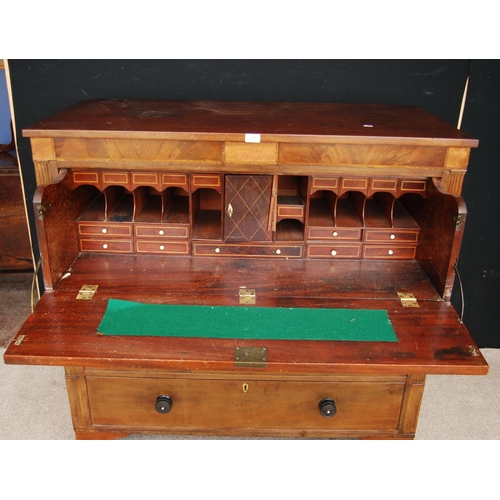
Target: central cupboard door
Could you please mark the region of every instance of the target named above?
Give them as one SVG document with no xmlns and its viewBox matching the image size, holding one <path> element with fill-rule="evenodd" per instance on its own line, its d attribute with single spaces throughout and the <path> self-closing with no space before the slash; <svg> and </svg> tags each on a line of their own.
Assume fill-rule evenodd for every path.
<svg viewBox="0 0 500 500">
<path fill-rule="evenodd" d="M 237 242 L 256 241 L 272 241 L 272 231 L 268 229 L 271 206 L 273 176 L 269 175 L 225 175 L 225 205 L 224 228 L 224 240 Z"/>
</svg>

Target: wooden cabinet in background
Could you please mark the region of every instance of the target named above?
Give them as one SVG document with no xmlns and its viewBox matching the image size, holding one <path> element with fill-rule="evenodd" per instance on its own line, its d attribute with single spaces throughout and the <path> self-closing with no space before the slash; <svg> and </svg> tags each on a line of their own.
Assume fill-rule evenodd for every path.
<svg viewBox="0 0 500 500">
<path fill-rule="evenodd" d="M 64 365 L 75 432 L 78 438 L 118 437 L 134 433 L 363 438 L 412 438 L 415 433 L 426 374 L 485 374 L 489 367 L 449 301 L 467 212 L 460 194 L 471 148 L 478 142 L 420 109 L 402 106 L 191 101 L 91 100 L 76 105 L 23 131 L 30 138 L 38 185 L 34 201 L 46 292 L 4 356 L 6 363 Z M 280 308 L 386 310 L 398 342 L 362 341 L 320 341 L 307 337 L 297 340 L 188 337 L 192 322 L 176 337 L 101 335 L 96 331 L 110 298 L 157 304 Z M 78 300 L 82 285 L 98 285 L 92 300 Z M 261 353 L 258 361 L 242 364 L 241 353 Z"/>
<path fill-rule="evenodd" d="M 32 255 L 25 209 L 24 199 L 16 156 L 9 153 L 0 153 L 0 271 L 15 272 L 33 271 Z"/>
</svg>

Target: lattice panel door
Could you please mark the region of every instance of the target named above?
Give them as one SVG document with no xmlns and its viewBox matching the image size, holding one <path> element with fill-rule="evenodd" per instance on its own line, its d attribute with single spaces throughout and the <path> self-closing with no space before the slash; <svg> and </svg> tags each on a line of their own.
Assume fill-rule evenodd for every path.
<svg viewBox="0 0 500 500">
<path fill-rule="evenodd" d="M 268 231 L 268 223 L 272 192 L 272 176 L 266 175 L 226 175 L 225 180 L 225 202 L 224 235 L 225 241 L 243 242 L 248 241 L 272 241 L 272 231 Z"/>
</svg>

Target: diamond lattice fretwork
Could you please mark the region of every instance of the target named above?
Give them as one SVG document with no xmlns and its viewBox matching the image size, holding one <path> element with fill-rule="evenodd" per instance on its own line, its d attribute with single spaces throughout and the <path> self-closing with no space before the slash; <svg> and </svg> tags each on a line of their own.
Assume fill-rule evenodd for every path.
<svg viewBox="0 0 500 500">
<path fill-rule="evenodd" d="M 267 230 L 272 190 L 272 176 L 262 175 L 263 176 L 227 175 L 225 182 L 225 194 L 226 208 L 224 234 L 226 241 L 272 241 L 272 232 Z"/>
</svg>

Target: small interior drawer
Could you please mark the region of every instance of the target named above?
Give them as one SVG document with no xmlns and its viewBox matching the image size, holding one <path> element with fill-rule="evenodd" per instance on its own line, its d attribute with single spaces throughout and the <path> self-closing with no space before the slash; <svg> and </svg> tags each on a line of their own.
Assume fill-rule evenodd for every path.
<svg viewBox="0 0 500 500">
<path fill-rule="evenodd" d="M 189 225 L 171 225 L 163 224 L 153 225 L 155 224 L 147 225 L 138 225 L 138 223 L 135 227 L 135 237 L 160 238 L 189 238 Z"/>
<path fill-rule="evenodd" d="M 166 254 L 189 255 L 189 251 L 190 247 L 187 241 L 180 242 L 164 241 L 156 240 L 158 241 L 152 241 L 136 240 L 136 252 L 140 254 L 141 253 L 152 254 Z"/>
<path fill-rule="evenodd" d="M 125 223 L 90 223 L 78 222 L 78 232 L 81 236 L 120 237 L 132 237 L 132 225 Z"/>
<path fill-rule="evenodd" d="M 419 230 L 397 230 L 399 229 L 385 230 L 365 229 L 363 239 L 366 242 L 371 242 L 375 243 L 380 242 L 388 242 L 386 243 L 395 242 L 416 243 L 418 240 Z"/>
<path fill-rule="evenodd" d="M 288 218 L 295 218 L 303 220 L 304 216 L 304 206 L 295 205 L 279 204 L 278 206 L 277 215 L 279 219 Z"/>
<path fill-rule="evenodd" d="M 303 253 L 303 245 L 280 245 L 256 244 L 252 245 L 205 244 L 195 243 L 193 246 L 193 254 L 200 256 L 246 256 L 250 257 L 255 256 L 261 256 L 283 258 L 302 257 Z"/>
<path fill-rule="evenodd" d="M 328 227 L 310 227 L 308 230 L 308 240 L 351 240 L 360 241 L 362 229 L 349 229 Z"/>
<path fill-rule="evenodd" d="M 361 254 L 361 244 L 340 244 L 320 245 L 315 244 L 311 245 L 308 245 L 307 256 L 311 258 L 333 258 L 331 259 L 340 258 L 359 258 Z"/>
<path fill-rule="evenodd" d="M 413 245 L 364 245 L 363 248 L 363 258 L 368 259 L 411 259 L 415 258 L 417 246 Z"/>
<path fill-rule="evenodd" d="M 95 239 L 80 239 L 80 250 L 83 252 L 95 252 L 128 253 L 133 253 L 133 247 L 132 240 L 125 239 L 121 240 Z"/>
</svg>

